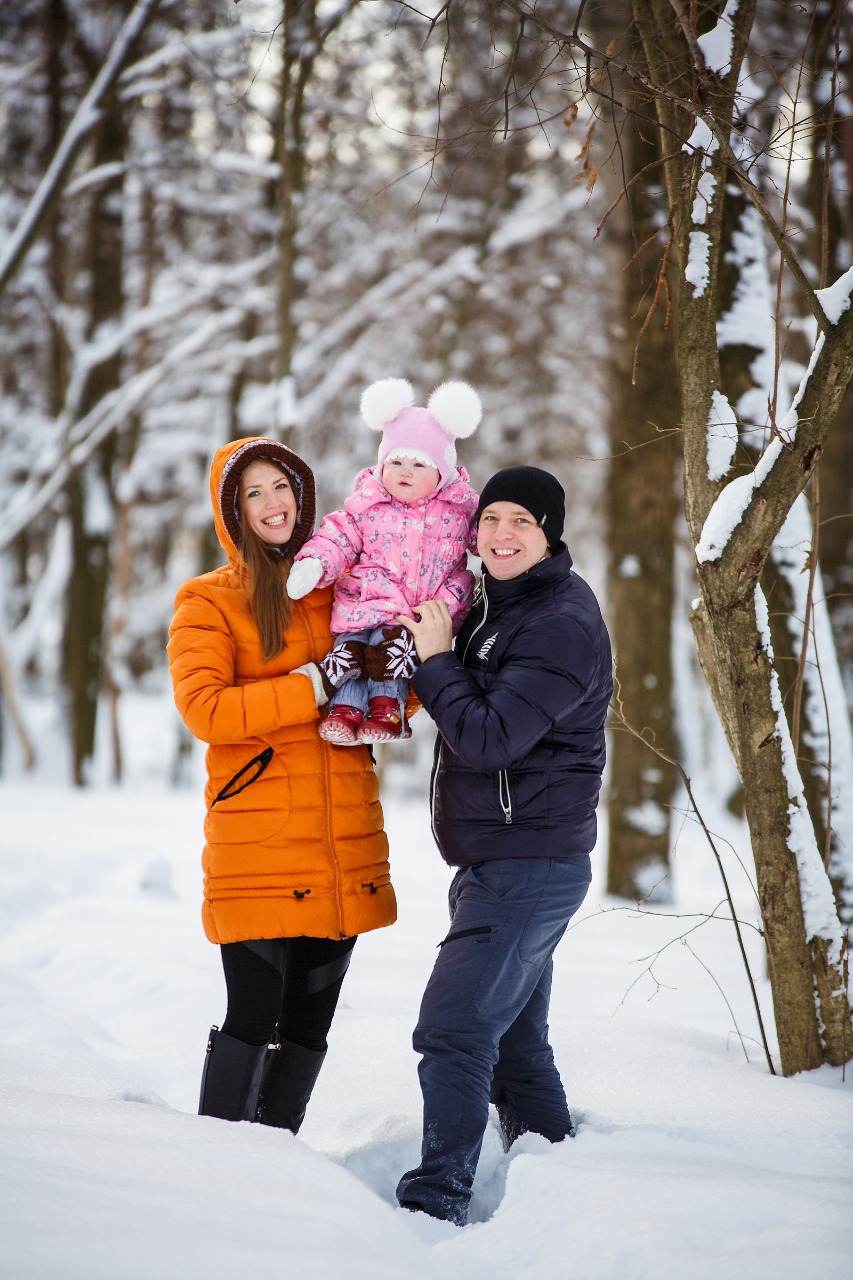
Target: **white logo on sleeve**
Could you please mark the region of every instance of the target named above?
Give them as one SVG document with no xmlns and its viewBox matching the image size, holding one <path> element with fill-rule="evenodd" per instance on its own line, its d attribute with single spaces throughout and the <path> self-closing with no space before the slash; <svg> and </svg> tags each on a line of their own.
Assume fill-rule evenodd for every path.
<svg viewBox="0 0 853 1280">
<path fill-rule="evenodd" d="M 477 659 L 486 660 L 497 637 L 498 633 L 496 632 L 491 635 L 483 644 L 476 654 Z"/>
</svg>

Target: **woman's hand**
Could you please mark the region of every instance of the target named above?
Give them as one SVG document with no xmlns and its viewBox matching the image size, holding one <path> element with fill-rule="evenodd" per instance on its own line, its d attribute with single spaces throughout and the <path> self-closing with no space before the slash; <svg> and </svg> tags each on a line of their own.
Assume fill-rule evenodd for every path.
<svg viewBox="0 0 853 1280">
<path fill-rule="evenodd" d="M 451 651 L 452 645 L 452 620 L 449 611 L 443 601 L 434 600 L 421 603 L 413 609 L 419 620 L 400 615 L 397 616 L 397 621 L 408 629 L 413 635 L 417 653 L 421 662 L 438 653 Z"/>
</svg>

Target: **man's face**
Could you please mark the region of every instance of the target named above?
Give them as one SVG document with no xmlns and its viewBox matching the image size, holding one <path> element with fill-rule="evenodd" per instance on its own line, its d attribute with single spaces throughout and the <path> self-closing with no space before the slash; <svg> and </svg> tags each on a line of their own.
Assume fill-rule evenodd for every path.
<svg viewBox="0 0 853 1280">
<path fill-rule="evenodd" d="M 484 508 L 479 519 L 477 542 L 478 553 L 490 575 L 496 579 L 507 580 L 520 576 L 549 554 L 547 539 L 530 512 L 517 504 L 505 501 L 497 501 Z"/>
</svg>

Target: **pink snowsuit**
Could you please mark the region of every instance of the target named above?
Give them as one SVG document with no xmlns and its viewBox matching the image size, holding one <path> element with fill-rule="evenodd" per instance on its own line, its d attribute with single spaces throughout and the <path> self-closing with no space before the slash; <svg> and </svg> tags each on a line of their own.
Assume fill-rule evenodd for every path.
<svg viewBox="0 0 853 1280">
<path fill-rule="evenodd" d="M 294 559 L 316 558 L 324 567 L 318 586 L 336 583 L 330 630 L 337 635 L 396 624 L 397 614 L 411 615 L 412 607 L 428 599 L 443 599 L 453 619 L 455 631 L 469 611 L 473 594 L 473 575 L 466 567 L 466 550 L 474 548 L 477 495 L 470 485 L 467 472 L 461 467 L 453 480 L 415 503 L 406 504 L 393 497 L 380 482 L 381 467 L 363 469 L 357 476 L 353 493 L 342 509 L 326 516 L 313 536 L 301 549 Z"/>
</svg>

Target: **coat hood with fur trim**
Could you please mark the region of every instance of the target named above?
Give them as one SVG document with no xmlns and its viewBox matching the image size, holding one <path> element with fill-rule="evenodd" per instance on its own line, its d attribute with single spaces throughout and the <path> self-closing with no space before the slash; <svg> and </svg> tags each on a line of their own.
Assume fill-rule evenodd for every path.
<svg viewBox="0 0 853 1280">
<path fill-rule="evenodd" d="M 327 587 L 296 603 L 282 652 L 264 663 L 258 633 L 249 609 L 242 563 L 221 509 L 220 495 L 224 467 L 244 440 L 220 448 L 211 469 L 211 491 L 217 533 L 230 563 L 186 582 L 178 591 L 168 648 L 176 705 L 189 732 L 209 745 L 206 760 L 203 927 L 213 943 L 299 936 L 342 938 L 393 923 L 396 913 L 378 785 L 367 747 L 343 749 L 326 744 L 318 735 L 319 715 L 310 678 L 297 668 L 322 659 L 331 649 L 330 614 L 333 594 Z"/>
<path fill-rule="evenodd" d="M 250 463 L 260 460 L 269 461 L 280 467 L 289 478 L 297 499 L 297 518 L 293 535 L 282 552 L 292 558 L 312 534 L 315 516 L 315 484 L 312 470 L 297 454 L 276 440 L 266 437 L 248 437 L 230 442 L 217 450 L 212 461 L 210 475 L 210 490 L 216 535 L 232 566 L 242 562 L 238 547 L 240 527 L 237 498 L 240 477 Z"/>
</svg>

